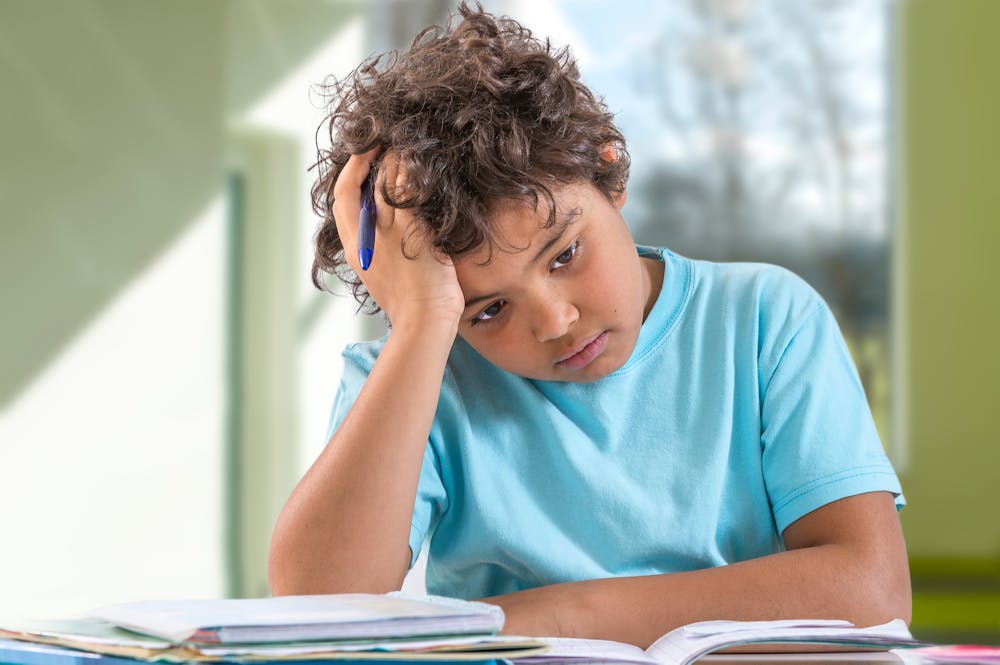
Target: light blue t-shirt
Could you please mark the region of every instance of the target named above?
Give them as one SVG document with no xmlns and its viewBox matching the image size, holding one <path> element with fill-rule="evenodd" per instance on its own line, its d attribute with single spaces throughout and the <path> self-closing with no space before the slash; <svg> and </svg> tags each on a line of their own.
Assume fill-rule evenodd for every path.
<svg viewBox="0 0 1000 665">
<path fill-rule="evenodd" d="M 798 518 L 834 500 L 869 491 L 890 491 L 902 507 L 901 487 L 879 441 L 858 376 L 833 316 L 823 301 L 805 282 L 782 268 L 758 264 L 720 264 L 691 260 L 665 250 L 639 249 L 666 262 L 663 286 L 628 362 L 614 373 L 589 385 L 531 380 L 497 369 L 459 338 L 451 352 L 421 472 L 409 539 L 414 558 L 431 533 L 426 580 L 428 592 L 462 598 L 482 597 L 565 581 L 693 570 L 750 559 L 782 550 L 781 532 Z M 344 352 L 345 370 L 332 416 L 331 433 L 348 413 L 383 343 L 352 344 Z"/>
</svg>

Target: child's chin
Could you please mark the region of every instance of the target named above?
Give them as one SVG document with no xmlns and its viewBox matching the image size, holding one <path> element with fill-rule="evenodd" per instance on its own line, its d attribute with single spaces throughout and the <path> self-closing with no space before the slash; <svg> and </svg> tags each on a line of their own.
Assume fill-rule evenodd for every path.
<svg viewBox="0 0 1000 665">
<path fill-rule="evenodd" d="M 579 383 L 583 384 L 598 381 L 614 373 L 624 365 L 624 361 L 619 362 L 603 356 L 596 359 L 590 364 L 578 370 L 567 372 L 556 372 L 560 375 L 551 380 L 566 382 Z"/>
<path fill-rule="evenodd" d="M 597 381 L 607 377 L 615 372 L 623 366 L 625 362 L 594 367 L 592 372 L 586 372 L 586 376 L 582 376 L 577 379 L 573 379 L 573 382 L 580 383 L 589 383 Z"/>
</svg>

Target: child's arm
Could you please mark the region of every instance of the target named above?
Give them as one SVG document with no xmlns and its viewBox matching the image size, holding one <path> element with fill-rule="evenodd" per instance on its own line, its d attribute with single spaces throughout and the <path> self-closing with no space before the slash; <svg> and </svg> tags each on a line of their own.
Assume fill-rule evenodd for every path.
<svg viewBox="0 0 1000 665">
<path fill-rule="evenodd" d="M 504 607 L 507 618 L 504 631 L 511 634 L 580 636 L 629 642 L 645 648 L 668 630 L 696 621 L 713 619 L 750 620 L 785 618 L 815 618 L 848 619 L 859 625 L 875 625 L 897 617 L 910 621 L 911 604 L 910 583 L 904 542 L 892 495 L 886 492 L 873 492 L 838 500 L 807 514 L 789 526 L 782 534 L 788 551 L 721 567 L 687 572 L 638 577 L 614 578 L 559 584 L 486 599 Z"/>
<path fill-rule="evenodd" d="M 348 259 L 370 293 L 391 319 L 392 330 L 356 401 L 326 447 L 292 493 L 279 518 L 272 537 L 268 566 L 269 581 L 274 595 L 350 592 L 383 592 L 400 588 L 410 560 L 408 537 L 421 465 L 439 394 L 447 356 L 455 338 L 464 302 L 452 263 L 421 244 L 420 232 L 409 233 L 414 218 L 405 211 L 392 209 L 377 195 L 378 214 L 375 253 L 370 270 L 362 272 L 357 264 L 357 221 L 359 217 L 360 188 L 375 155 L 374 151 L 363 156 L 352 156 L 336 183 L 334 216 Z M 388 182 L 397 182 L 391 156 L 385 158 Z M 400 246 L 405 234 L 408 258 Z"/>
</svg>

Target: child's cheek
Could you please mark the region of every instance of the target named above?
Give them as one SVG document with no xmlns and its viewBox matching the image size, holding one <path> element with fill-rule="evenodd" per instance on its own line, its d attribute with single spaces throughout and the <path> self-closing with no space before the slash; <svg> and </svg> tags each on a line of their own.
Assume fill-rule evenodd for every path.
<svg viewBox="0 0 1000 665">
<path fill-rule="evenodd" d="M 466 339 L 477 352 L 493 364 L 506 370 L 517 372 L 528 349 L 525 341 L 514 334 L 505 326 L 503 330 L 484 332 L 477 332 Z"/>
</svg>

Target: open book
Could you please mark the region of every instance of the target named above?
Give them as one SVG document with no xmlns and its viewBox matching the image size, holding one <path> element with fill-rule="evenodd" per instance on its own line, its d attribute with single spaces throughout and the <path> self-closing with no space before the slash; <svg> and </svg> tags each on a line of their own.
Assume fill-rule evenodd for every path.
<svg viewBox="0 0 1000 665">
<path fill-rule="evenodd" d="M 888 649 L 926 645 L 913 639 L 905 623 L 900 618 L 884 624 L 860 629 L 847 621 L 835 620 L 800 620 L 747 622 L 737 621 L 707 621 L 690 624 L 666 633 L 645 650 L 632 645 L 610 641 L 567 638 L 548 638 L 549 650 L 543 654 L 513 659 L 516 665 L 573 665 L 598 662 L 608 664 L 635 665 L 688 665 L 704 655 L 726 648 L 755 644 L 785 644 L 838 645 L 863 649 Z"/>
</svg>

